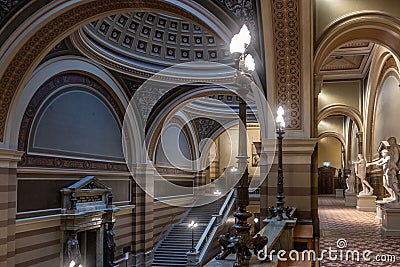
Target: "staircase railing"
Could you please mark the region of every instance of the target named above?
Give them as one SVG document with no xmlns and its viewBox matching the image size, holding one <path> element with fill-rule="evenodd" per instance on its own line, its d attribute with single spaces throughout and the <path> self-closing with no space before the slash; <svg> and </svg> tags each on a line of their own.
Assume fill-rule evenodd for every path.
<svg viewBox="0 0 400 267">
<path fill-rule="evenodd" d="M 234 195 L 235 191 L 233 188 L 228 194 L 217 215 L 212 217 L 205 230 L 199 240 L 195 248 L 199 252 L 198 257 L 198 262 L 201 263 L 204 259 L 208 247 L 212 241 L 219 227 L 225 223 L 235 202 L 235 198 Z M 220 219 L 216 218 L 220 216 Z"/>
</svg>

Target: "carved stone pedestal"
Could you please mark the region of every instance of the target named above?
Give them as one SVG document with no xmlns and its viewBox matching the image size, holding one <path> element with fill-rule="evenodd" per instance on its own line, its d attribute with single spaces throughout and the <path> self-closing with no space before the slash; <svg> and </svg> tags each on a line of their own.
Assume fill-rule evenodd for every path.
<svg viewBox="0 0 400 267">
<path fill-rule="evenodd" d="M 344 196 L 344 189 L 336 189 L 336 198 L 343 198 Z"/>
<path fill-rule="evenodd" d="M 345 192 L 345 206 L 350 207 L 356 207 L 357 205 L 357 194 L 355 193 L 351 193 Z"/>
<path fill-rule="evenodd" d="M 373 195 L 358 195 L 357 198 L 357 210 L 364 211 L 372 212 L 376 210 L 376 199 L 377 197 Z"/>
<path fill-rule="evenodd" d="M 199 252 L 197 251 L 190 251 L 186 253 L 187 257 L 187 261 L 186 266 L 189 267 L 198 267 L 200 266 L 199 259 Z"/>
<path fill-rule="evenodd" d="M 385 204 L 389 202 L 382 200 L 377 200 L 376 203 L 376 219 L 380 221 L 382 220 L 382 209 Z"/>
<path fill-rule="evenodd" d="M 381 232 L 383 236 L 388 237 L 400 237 L 400 204 L 396 203 L 386 203 L 382 208 L 382 225 Z"/>
</svg>

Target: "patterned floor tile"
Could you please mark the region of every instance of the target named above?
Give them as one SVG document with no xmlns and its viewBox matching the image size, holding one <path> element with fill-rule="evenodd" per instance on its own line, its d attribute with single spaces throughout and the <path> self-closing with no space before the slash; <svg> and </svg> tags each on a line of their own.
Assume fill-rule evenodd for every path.
<svg viewBox="0 0 400 267">
<path fill-rule="evenodd" d="M 329 251 L 331 248 L 331 259 L 327 253 L 325 253 L 326 257 L 320 261 L 320 266 L 355 266 L 359 267 L 378 266 L 400 266 L 400 239 L 390 238 L 385 238 L 381 236 L 381 224 L 375 217 L 375 212 L 367 212 L 359 211 L 354 207 L 344 207 L 344 199 L 330 197 L 319 197 L 319 206 L 320 228 L 321 233 L 320 242 L 320 251 L 324 250 Z M 364 260 L 363 253 L 368 257 L 371 261 Z M 358 261 L 357 257 L 357 251 L 360 256 Z M 367 250 L 371 251 L 369 255 Z"/>
</svg>

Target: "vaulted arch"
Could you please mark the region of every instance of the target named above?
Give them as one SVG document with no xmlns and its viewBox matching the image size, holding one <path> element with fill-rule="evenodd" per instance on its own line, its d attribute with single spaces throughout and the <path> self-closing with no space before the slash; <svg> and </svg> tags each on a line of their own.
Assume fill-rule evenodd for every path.
<svg viewBox="0 0 400 267">
<path fill-rule="evenodd" d="M 187 20 L 192 21 L 216 34 L 226 41 L 233 34 L 230 30 L 214 16 L 213 16 L 204 8 L 200 5 L 188 5 L 180 2 L 168 1 L 152 1 L 130 0 L 107 1 L 106 0 L 93 2 L 81 1 L 65 1 L 64 3 L 52 2 L 43 7 L 38 7 L 39 10 L 22 23 L 10 35 L 2 47 L 2 52 L 0 55 L 2 66 L 0 73 L 0 141 L 8 144 L 10 136 L 5 136 L 6 128 L 10 122 L 8 115 L 15 98 L 26 84 L 29 78 L 34 70 L 49 51 L 59 42 L 67 36 L 89 22 L 102 17 L 111 15 L 121 12 L 133 11 L 137 10 L 144 11 L 148 10 L 163 12 L 167 14 L 178 14 Z"/>
<path fill-rule="evenodd" d="M 355 109 L 346 105 L 345 105 L 337 104 L 339 105 L 334 105 L 328 106 L 319 112 L 318 117 L 318 123 L 329 116 L 336 115 L 345 115 L 351 118 L 356 124 L 359 130 L 363 129 L 363 125 L 361 117 L 361 114 Z"/>
<path fill-rule="evenodd" d="M 400 29 L 398 26 L 400 22 L 396 19 L 386 14 L 375 12 L 357 12 L 340 19 L 329 26 L 322 37 L 318 42 L 314 63 L 314 73 L 319 74 L 322 65 L 324 61 L 334 50 L 347 42 L 357 40 L 368 40 L 382 45 L 386 47 L 396 55 L 400 55 L 400 43 L 397 41 L 400 34 Z"/>
</svg>

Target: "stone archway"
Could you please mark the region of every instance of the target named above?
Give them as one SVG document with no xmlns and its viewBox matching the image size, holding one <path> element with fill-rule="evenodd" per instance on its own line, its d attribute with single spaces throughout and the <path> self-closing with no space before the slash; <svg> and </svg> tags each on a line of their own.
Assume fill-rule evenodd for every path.
<svg viewBox="0 0 400 267">
<path fill-rule="evenodd" d="M 12 104 L 18 96 L 19 92 L 26 84 L 33 71 L 39 63 L 55 44 L 80 27 L 97 18 L 129 10 L 146 10 L 161 11 L 166 13 L 175 14 L 179 13 L 184 18 L 197 23 L 201 26 L 211 30 L 213 32 L 217 32 L 225 38 L 229 35 L 228 30 L 222 27 L 222 23 L 218 24 L 216 18 L 208 18 L 209 14 L 202 10 L 200 6 L 196 9 L 180 3 L 178 4 L 167 1 L 152 1 L 130 0 L 109 1 L 105 1 L 85 2 L 87 1 L 69 2 L 60 5 L 55 3 L 42 7 L 33 15 L 23 23 L 14 32 L 3 46 L 4 52 L 1 56 L 1 61 L 3 66 L 1 74 L 0 85 L 1 90 L 0 97 L 0 141 L 5 143 L 8 146 L 10 135 L 14 133 L 7 134 L 6 128 L 9 127 L 10 120 L 8 116 Z"/>
<path fill-rule="evenodd" d="M 321 87 L 323 79 L 322 75 L 320 71 L 325 60 L 335 49 L 348 42 L 356 40 L 368 40 L 382 45 L 387 48 L 395 55 L 400 55 L 400 47 L 399 43 L 395 41 L 400 34 L 400 30 L 396 21 L 390 16 L 385 14 L 372 12 L 364 12 L 351 14 L 338 20 L 327 29 L 318 42 L 314 60 L 314 74 L 316 78 L 314 82 L 314 118 L 316 122 L 314 125 L 314 133 L 317 133 L 316 128 L 321 117 L 325 117 L 326 113 L 332 114 L 334 107 L 321 112 L 317 114 L 318 94 Z M 364 121 L 362 114 L 355 114 L 348 109 L 345 114 L 353 119 L 357 124 L 360 130 L 365 128 L 362 122 Z M 340 114 L 339 109 L 335 113 Z M 363 139 L 365 141 L 365 134 Z"/>
<path fill-rule="evenodd" d="M 368 160 L 372 160 L 373 153 L 372 148 L 374 133 L 376 112 L 378 101 L 378 97 L 380 93 L 383 82 L 388 75 L 393 72 L 396 75 L 398 75 L 398 62 L 388 50 L 382 48 L 377 51 L 371 64 L 371 68 L 377 70 L 373 73 L 370 73 L 366 96 L 367 102 L 366 112 L 365 116 L 366 116 L 364 128 L 365 133 L 366 155 Z"/>
<path fill-rule="evenodd" d="M 343 105 L 337 104 L 339 105 L 335 105 L 329 106 L 320 111 L 317 119 L 318 123 L 329 116 L 336 115 L 345 115 L 351 118 L 356 124 L 358 128 L 359 129 L 363 129 L 363 125 L 362 118 L 358 111 L 353 108 Z"/>
</svg>

